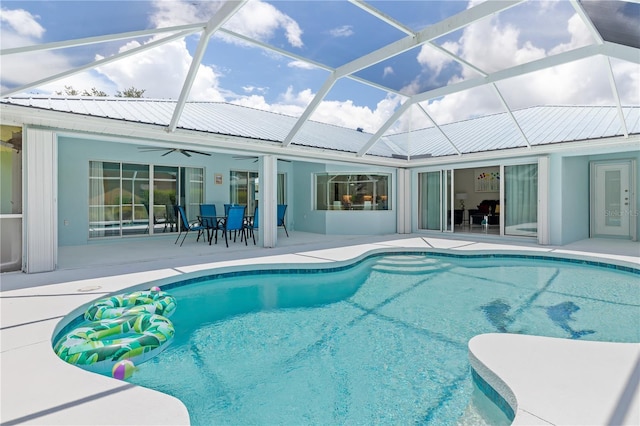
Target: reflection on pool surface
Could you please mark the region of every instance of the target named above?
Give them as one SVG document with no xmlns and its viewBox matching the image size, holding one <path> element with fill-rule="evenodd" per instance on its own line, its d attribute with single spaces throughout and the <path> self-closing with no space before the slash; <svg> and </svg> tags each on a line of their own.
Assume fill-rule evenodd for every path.
<svg viewBox="0 0 640 426">
<path fill-rule="evenodd" d="M 497 258 L 466 259 L 454 257 L 406 254 L 371 256 L 352 267 L 333 272 L 245 275 L 174 287 L 169 290 L 178 300 L 178 308 L 172 319 L 176 329 L 175 343 L 156 358 L 142 365 L 129 381 L 179 397 L 187 405 L 193 425 L 228 424 L 452 424 L 468 422 L 467 410 L 474 387 L 468 360 L 467 341 L 474 335 L 490 332 L 524 333 L 566 338 L 624 342 L 640 342 L 637 314 L 640 303 L 637 274 L 556 261 Z M 489 422 L 510 423 L 504 415 Z"/>
</svg>

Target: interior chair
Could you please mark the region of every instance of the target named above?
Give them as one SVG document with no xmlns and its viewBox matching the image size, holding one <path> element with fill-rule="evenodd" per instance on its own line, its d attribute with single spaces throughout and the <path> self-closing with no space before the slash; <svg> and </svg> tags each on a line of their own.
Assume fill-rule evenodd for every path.
<svg viewBox="0 0 640 426">
<path fill-rule="evenodd" d="M 245 214 L 246 206 L 239 206 L 234 205 L 229 207 L 228 212 L 220 229 L 224 232 L 226 246 L 228 247 L 229 232 L 233 231 L 236 233 L 234 236 L 234 242 L 236 241 L 237 232 L 240 232 L 242 242 L 243 237 L 246 245 L 248 245 L 247 240 L 248 235 L 247 234 L 248 226 L 245 220 Z M 255 236 L 254 238 L 254 245 L 255 243 Z"/>
<path fill-rule="evenodd" d="M 283 227 L 288 238 L 288 232 L 286 228 L 285 221 L 285 215 L 287 207 L 287 205 L 283 204 L 278 204 L 277 207 L 277 226 L 279 227 Z"/>
<path fill-rule="evenodd" d="M 197 231 L 198 235 L 197 242 L 202 234 L 204 236 L 205 227 L 201 225 L 199 221 L 194 223 L 189 223 L 183 206 L 176 206 L 177 215 L 180 220 L 181 225 L 182 225 L 178 236 L 176 240 L 175 245 L 177 243 L 183 231 L 185 232 L 183 239 L 180 246 L 182 246 L 186 237 L 190 231 Z"/>
<path fill-rule="evenodd" d="M 216 217 L 217 213 L 215 204 L 200 204 L 199 208 L 200 214 L 199 218 L 200 220 L 200 224 L 207 229 L 207 237 L 210 244 L 213 237 L 215 233 L 215 241 L 217 244 L 218 230 L 220 229 L 218 221 Z"/>
</svg>

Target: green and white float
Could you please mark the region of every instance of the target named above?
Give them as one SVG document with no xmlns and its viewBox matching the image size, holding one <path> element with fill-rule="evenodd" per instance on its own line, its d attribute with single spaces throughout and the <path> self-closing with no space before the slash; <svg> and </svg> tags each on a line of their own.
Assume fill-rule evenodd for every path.
<svg viewBox="0 0 640 426">
<path fill-rule="evenodd" d="M 173 324 L 167 317 L 173 314 L 177 306 L 175 298 L 155 287 L 148 291 L 142 291 L 118 295 L 96 301 L 86 311 L 84 316 L 89 322 L 69 332 L 56 342 L 54 350 L 59 357 L 65 361 L 89 371 L 107 375 L 115 374 L 114 366 L 124 360 L 128 360 L 137 365 L 152 358 L 164 350 L 171 342 L 175 333 Z"/>
</svg>

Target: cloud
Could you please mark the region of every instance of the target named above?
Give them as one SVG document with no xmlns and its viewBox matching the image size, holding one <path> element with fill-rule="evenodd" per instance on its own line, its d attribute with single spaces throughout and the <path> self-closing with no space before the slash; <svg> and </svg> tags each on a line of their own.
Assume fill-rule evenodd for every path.
<svg viewBox="0 0 640 426">
<path fill-rule="evenodd" d="M 150 17 L 151 24 L 157 28 L 197 23 L 199 22 L 206 23 L 219 10 L 223 3 L 219 1 L 192 2 L 188 1 L 176 1 L 156 0 L 152 2 L 153 8 L 153 12 Z"/>
<path fill-rule="evenodd" d="M 589 31 L 577 14 L 572 14 L 565 22 L 564 30 L 558 36 L 568 41 L 552 44 L 546 49 L 536 44 L 534 40 L 526 39 L 514 24 L 501 22 L 500 15 L 470 24 L 463 30 L 459 39 L 445 43 L 443 47 L 484 71 L 491 72 L 512 67 L 525 62 L 569 51 L 594 42 Z M 539 105 L 589 105 L 614 104 L 605 59 L 596 57 L 512 78 L 496 83 L 510 108 L 516 109 Z M 494 91 L 489 88 L 477 88 L 430 101 L 426 108 L 438 124 L 504 111 L 504 107 Z M 620 62 L 614 68 L 618 90 L 625 104 L 637 104 L 639 96 L 640 76 L 637 65 Z M 447 65 L 451 60 L 424 45 L 416 59 L 427 69 L 422 79 L 442 75 L 448 72 Z M 449 76 L 449 83 L 469 78 L 474 78 L 478 76 L 471 68 L 461 67 L 459 73 Z M 556 2 L 532 2 L 531 7 L 547 9 L 557 6 Z M 408 89 L 417 90 L 423 80 L 412 82 Z M 528 18 L 523 11 L 521 16 L 515 15 L 514 19 L 524 21 Z"/>
<path fill-rule="evenodd" d="M 177 99 L 180 94 L 192 60 L 192 55 L 187 50 L 186 41 L 183 39 L 166 43 L 154 48 L 100 67 L 95 69 L 100 73 L 115 83 L 119 91 L 133 86 L 145 90 L 145 98 L 170 98 Z M 218 75 L 212 67 L 200 64 L 188 100 L 224 101 L 224 97 L 218 86 Z M 120 52 L 142 46 L 138 41 L 131 41 L 120 48 Z M 98 55 L 97 59 L 103 58 Z"/>
<path fill-rule="evenodd" d="M 72 68 L 71 61 L 64 55 L 58 51 L 40 51 L 6 56 L 2 58 L 2 91 L 37 81 Z M 32 45 L 39 42 L 46 30 L 36 21 L 40 18 L 22 9 L 12 9 L 2 8 L 0 16 L 0 38 L 3 48 L 12 48 Z M 49 93 L 45 87 L 26 91 L 30 93 Z M 46 64 L 46 67 L 40 66 L 34 66 L 34 64 Z M 59 85 L 59 90 L 63 89 L 64 85 Z"/>
<path fill-rule="evenodd" d="M 339 38 L 340 37 L 349 37 L 354 34 L 353 27 L 350 25 L 344 25 L 340 27 L 339 27 L 329 30 L 329 34 L 333 37 Z"/>
<path fill-rule="evenodd" d="M 283 13 L 270 4 L 259 1 L 250 1 L 243 6 L 223 27 L 233 31 L 265 42 L 273 38 L 277 30 L 283 29 L 286 37 L 291 46 L 299 48 L 303 47 L 302 36 L 303 32 L 298 23 L 287 15 Z"/>
<path fill-rule="evenodd" d="M 291 68 L 305 69 L 308 70 L 316 69 L 318 68 L 314 65 L 308 62 L 295 60 L 296 61 L 292 61 L 288 62 L 287 66 Z"/>
<path fill-rule="evenodd" d="M 393 67 L 390 66 L 386 66 L 383 71 L 383 77 L 388 77 L 386 76 L 392 75 L 394 74 L 394 70 Z"/>
<path fill-rule="evenodd" d="M 355 129 L 361 127 L 368 132 L 375 132 L 382 126 L 400 104 L 402 97 L 394 95 L 388 95 L 377 104 L 375 110 L 365 106 L 357 106 L 352 100 L 342 101 L 322 101 L 312 116 L 311 120 Z M 307 106 L 313 99 L 315 95 L 309 88 L 296 93 L 290 86 L 286 92 L 280 95 L 277 102 L 273 103 L 266 102 L 264 97 L 255 95 L 241 98 L 231 102 L 235 104 L 296 117 L 301 116 Z"/>
<path fill-rule="evenodd" d="M 242 86 L 243 91 L 246 93 L 255 93 L 253 92 L 262 93 L 266 93 L 270 90 L 269 89 L 268 87 L 245 86 Z"/>
<path fill-rule="evenodd" d="M 46 30 L 36 21 L 38 17 L 23 9 L 17 9 L 13 10 L 1 8 L 0 21 L 1 22 L 9 26 L 17 35 L 30 38 L 40 39 Z"/>
</svg>

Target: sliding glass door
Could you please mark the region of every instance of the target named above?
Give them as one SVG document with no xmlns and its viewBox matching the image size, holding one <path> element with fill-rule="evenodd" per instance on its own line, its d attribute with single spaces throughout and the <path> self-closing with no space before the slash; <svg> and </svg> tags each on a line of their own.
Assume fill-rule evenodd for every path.
<svg viewBox="0 0 640 426">
<path fill-rule="evenodd" d="M 179 204 L 184 206 L 189 220 L 197 217 L 199 204 L 203 202 L 204 192 L 204 170 L 200 168 L 188 168 L 125 163 L 91 161 L 89 167 L 89 238 L 114 237 L 170 232 L 178 230 L 172 205 Z"/>
</svg>

